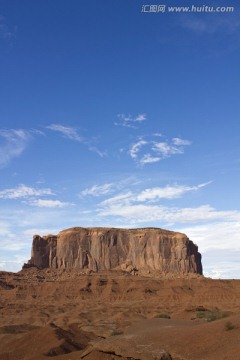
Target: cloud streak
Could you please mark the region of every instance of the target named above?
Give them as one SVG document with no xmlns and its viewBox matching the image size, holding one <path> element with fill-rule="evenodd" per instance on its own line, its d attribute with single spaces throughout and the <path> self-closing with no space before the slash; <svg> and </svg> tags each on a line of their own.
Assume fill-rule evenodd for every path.
<svg viewBox="0 0 240 360">
<path fill-rule="evenodd" d="M 113 188 L 113 184 L 111 183 L 105 183 L 107 184 L 99 185 L 93 185 L 92 187 L 84 189 L 80 194 L 80 196 L 89 196 L 98 197 L 104 195 L 105 195 L 111 192 Z"/>
<path fill-rule="evenodd" d="M 7 165 L 12 159 L 20 156 L 24 151 L 28 145 L 31 139 L 31 135 L 28 131 L 20 129 L 8 129 L 10 130 L 1 129 L 0 132 L 0 136 L 3 140 L 3 144 L 0 145 L 0 167 L 3 167 Z"/>
<path fill-rule="evenodd" d="M 155 201 L 159 199 L 172 199 L 179 198 L 186 194 L 186 193 L 196 191 L 203 187 L 204 187 L 211 183 L 212 182 L 208 182 L 196 186 L 192 186 L 180 185 L 162 187 L 157 187 L 146 189 L 140 193 L 137 197 L 137 201 Z"/>
<path fill-rule="evenodd" d="M 129 190 L 115 195 L 104 200 L 98 206 L 98 212 L 99 216 L 108 217 L 117 217 L 124 220 L 124 222 L 128 221 L 137 223 L 158 222 L 167 224 L 168 223 L 184 223 L 202 221 L 211 221 L 221 219 L 225 216 L 227 216 L 233 220 L 240 218 L 240 213 L 232 211 L 228 212 L 219 212 L 209 205 L 203 205 L 198 207 L 186 208 L 181 208 L 162 205 L 159 201 L 163 199 L 169 200 L 183 197 L 185 194 L 199 191 L 201 189 L 209 185 L 212 182 L 207 182 L 195 186 L 181 185 L 148 188 L 141 191 L 135 192 Z"/>
<path fill-rule="evenodd" d="M 179 228 L 185 224 L 193 224 L 194 227 L 201 224 L 218 222 L 225 222 L 234 224 L 240 221 L 240 212 L 236 210 L 228 210 L 224 211 L 215 209 L 212 205 L 206 204 L 190 207 L 183 207 L 170 204 L 166 206 L 166 201 L 170 201 L 173 199 L 177 199 L 182 197 L 189 193 L 198 192 L 213 182 L 211 181 L 192 186 L 188 185 L 168 185 L 164 187 L 154 187 L 145 189 L 141 191 L 134 191 L 129 189 L 123 192 L 117 193 L 115 192 L 114 196 L 108 197 L 97 205 L 95 211 L 99 218 L 106 218 L 119 223 L 127 223 L 131 226 L 142 224 L 146 225 L 152 223 L 155 225 L 157 222 L 161 226 L 171 227 L 175 226 Z M 163 205 L 162 200 L 166 200 Z"/>
<path fill-rule="evenodd" d="M 72 205 L 71 203 L 59 201 L 60 200 L 54 200 L 40 199 L 36 199 L 34 200 L 30 200 L 28 204 L 32 206 L 40 207 L 53 208 L 61 208 Z"/>
<path fill-rule="evenodd" d="M 83 142 L 83 138 L 79 135 L 77 131 L 74 127 L 70 127 L 64 126 L 60 124 L 52 124 L 46 127 L 46 128 L 59 133 L 64 137 L 70 140 L 81 142 Z"/>
<path fill-rule="evenodd" d="M 14 188 L 5 189 L 1 191 L 0 192 L 0 199 L 17 199 L 33 197 L 45 195 L 54 195 L 51 189 L 45 188 L 47 189 L 39 189 L 31 187 L 29 187 L 23 184 L 20 184 L 18 187 Z"/>
<path fill-rule="evenodd" d="M 182 224 L 221 220 L 228 218 L 229 221 L 240 221 L 240 212 L 236 211 L 218 211 L 209 205 L 204 205 L 197 207 L 181 208 L 158 205 L 135 204 L 131 203 L 129 198 L 125 198 L 125 199 L 111 204 L 104 202 L 102 207 L 98 211 L 99 216 L 105 217 L 114 216 L 134 224 L 157 222 L 165 226 L 168 224 Z"/>
<path fill-rule="evenodd" d="M 117 115 L 118 121 L 113 124 L 116 126 L 121 126 L 130 128 L 137 129 L 136 123 L 137 124 L 139 124 L 146 120 L 146 114 L 139 114 L 136 116 L 135 117 L 129 114 L 128 115 L 124 114 L 119 114 Z"/>
<path fill-rule="evenodd" d="M 80 136 L 76 128 L 72 127 L 68 127 L 60 124 L 52 124 L 46 127 L 46 128 L 60 134 L 65 138 L 69 140 L 74 141 L 81 143 L 86 146 L 87 146 L 88 150 L 95 153 L 101 157 L 102 158 L 108 155 L 105 151 L 103 151 L 99 150 L 95 145 L 96 140 L 94 139 L 87 139 Z"/>
</svg>

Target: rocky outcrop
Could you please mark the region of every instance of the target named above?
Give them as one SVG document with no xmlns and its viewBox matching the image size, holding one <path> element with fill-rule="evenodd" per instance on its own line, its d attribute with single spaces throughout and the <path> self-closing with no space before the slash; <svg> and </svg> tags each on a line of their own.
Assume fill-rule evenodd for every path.
<svg viewBox="0 0 240 360">
<path fill-rule="evenodd" d="M 128 229 L 104 228 L 85 228 L 77 227 L 61 231 L 58 235 L 41 236 L 37 235 L 33 236 L 32 254 L 31 258 L 26 266 L 35 266 L 39 268 L 70 269 L 74 269 L 78 271 L 85 269 L 96 271 L 116 269 L 139 271 L 140 270 L 155 271 L 159 271 L 163 273 L 178 273 L 182 274 L 193 273 L 202 274 L 201 254 L 198 252 L 198 248 L 186 235 L 181 233 L 154 228 Z"/>
</svg>

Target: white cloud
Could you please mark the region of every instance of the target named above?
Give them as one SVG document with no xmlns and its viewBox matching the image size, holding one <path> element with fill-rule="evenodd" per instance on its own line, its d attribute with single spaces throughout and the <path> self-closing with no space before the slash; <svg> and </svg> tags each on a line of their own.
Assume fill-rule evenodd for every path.
<svg viewBox="0 0 240 360">
<path fill-rule="evenodd" d="M 11 227 L 9 223 L 4 220 L 1 220 L 0 218 L 0 229 L 1 237 L 5 239 L 5 240 L 8 239 L 14 239 L 15 237 L 14 232 L 11 231 Z"/>
<path fill-rule="evenodd" d="M 240 221 L 240 211 L 219 211 L 209 205 L 202 205 L 197 207 L 181 208 L 169 206 L 164 206 L 160 204 L 153 205 L 148 203 L 139 204 L 140 201 L 145 201 L 153 199 L 165 197 L 166 198 L 171 198 L 179 196 L 185 192 L 189 191 L 198 190 L 203 184 L 194 189 L 193 187 L 178 189 L 170 188 L 168 194 L 165 193 L 161 190 L 144 191 L 138 195 L 131 192 L 114 196 L 101 202 L 99 205 L 98 212 L 99 216 L 108 217 L 108 216 L 121 218 L 125 221 L 135 222 L 135 224 L 157 222 L 163 225 L 172 224 L 182 224 L 215 221 L 224 221 L 226 218 L 229 221 Z"/>
<path fill-rule="evenodd" d="M 161 199 L 174 199 L 179 198 L 189 192 L 198 191 L 202 188 L 212 183 L 211 181 L 197 185 L 168 185 L 164 187 L 158 187 L 148 188 L 141 191 L 131 191 L 129 190 L 115 195 L 100 202 L 99 206 L 118 206 L 123 207 L 127 205 L 130 206 L 139 206 L 139 202 L 142 202 L 144 206 L 148 206 L 151 210 L 152 206 L 150 203 L 159 201 Z M 112 183 L 101 186 L 95 185 L 91 188 L 85 190 L 80 194 L 98 196 L 99 194 L 104 195 L 117 190 L 117 189 L 121 189 L 121 183 L 117 184 Z M 163 207 L 159 205 L 160 209 Z"/>
<path fill-rule="evenodd" d="M 48 126 L 47 125 L 47 130 L 48 129 L 61 133 L 64 137 L 69 139 L 72 140 L 80 142 L 84 141 L 83 140 L 83 139 L 78 133 L 76 129 L 72 127 L 67 127 L 60 124 L 52 124 Z"/>
<path fill-rule="evenodd" d="M 83 225 L 83 217 L 78 213 L 76 209 L 72 210 L 66 207 L 41 207 L 37 206 L 33 207 L 19 207 L 10 202 L 5 206 L 0 208 L 0 246 L 1 250 L 0 257 L 0 263 L 4 266 L 4 270 L 19 271 L 24 262 L 31 257 L 31 252 L 32 238 L 34 234 L 46 235 L 50 233 L 56 234 L 61 230 L 76 225 Z M 49 202 L 48 205 L 52 205 Z"/>
<path fill-rule="evenodd" d="M 134 120 L 136 122 L 141 122 L 146 120 L 146 114 L 140 114 L 136 116 Z"/>
<path fill-rule="evenodd" d="M 122 194 L 120 194 L 105 200 L 100 203 L 100 205 L 109 206 L 109 205 L 112 206 L 112 205 L 115 206 L 116 204 L 121 206 L 122 205 L 128 204 L 133 198 L 133 194 L 130 190 L 129 192 Z"/>
<path fill-rule="evenodd" d="M 148 144 L 148 142 L 144 140 L 139 140 L 138 142 L 132 145 L 129 151 L 130 155 L 133 159 L 136 159 L 141 148 L 143 146 Z"/>
<path fill-rule="evenodd" d="M 97 197 L 102 196 L 113 193 L 117 191 L 121 191 L 121 189 L 124 189 L 129 186 L 136 186 L 138 185 L 142 182 L 140 181 L 134 177 L 130 177 L 114 183 L 106 183 L 102 185 L 98 185 L 96 184 L 92 186 L 81 191 L 79 195 L 81 197 L 86 196 L 90 196 Z M 121 198 L 122 194 L 120 194 Z M 119 196 L 118 194 L 117 197 Z"/>
<path fill-rule="evenodd" d="M 226 213 L 219 221 L 211 222 L 207 222 L 203 224 L 191 225 L 184 227 L 178 228 L 178 230 L 187 234 L 187 236 L 197 244 L 202 255 L 204 275 L 216 278 L 239 278 L 240 270 L 240 264 L 239 260 L 240 252 L 240 240 L 239 236 L 240 230 L 240 223 L 238 218 L 234 219 Z"/>
<path fill-rule="evenodd" d="M 215 220 L 221 220 L 219 221 L 215 221 L 210 223 L 200 224 L 193 226 L 187 226 L 180 229 L 189 235 L 190 238 L 195 239 L 196 243 L 200 246 L 202 253 L 207 252 L 211 250 L 224 250 L 229 249 L 233 251 L 237 250 L 240 251 L 240 240 L 239 236 L 240 232 L 240 212 L 227 211 L 223 212 L 218 212 L 219 217 Z M 205 220 L 208 220 L 207 215 Z"/>
<path fill-rule="evenodd" d="M 53 195 L 53 194 L 52 190 L 47 188 L 43 189 L 38 189 L 26 186 L 27 185 L 22 184 L 15 188 L 11 188 L 0 191 L 0 198 L 5 199 L 13 199 L 26 198 L 36 196 L 49 195 Z"/>
<path fill-rule="evenodd" d="M 0 167 L 2 167 L 8 164 L 13 158 L 18 157 L 21 155 L 26 148 L 31 138 L 31 137 L 30 133 L 24 130 L 20 129 L 14 130 L 16 129 L 11 129 L 7 130 L 1 129 L 0 132 L 0 137 L 4 139 L 4 143 L 0 146 Z"/>
<path fill-rule="evenodd" d="M 182 185 L 168 186 L 160 188 L 161 187 L 156 187 L 143 190 L 137 197 L 137 200 L 140 201 L 157 200 L 162 198 L 169 199 L 178 198 L 182 196 L 187 192 L 196 191 L 205 186 L 211 183 L 212 182 L 208 182 L 208 183 L 201 184 L 196 186 L 190 186 Z"/>
<path fill-rule="evenodd" d="M 72 205 L 73 204 L 67 203 L 69 202 L 64 202 L 57 200 L 38 199 L 37 199 L 36 199 L 28 202 L 29 205 L 40 207 L 55 208 L 61 208 Z"/>
<path fill-rule="evenodd" d="M 177 137 L 178 138 L 173 138 L 172 141 L 174 145 L 181 146 L 191 145 L 191 141 L 182 139 Z"/>
<path fill-rule="evenodd" d="M 0 270 L 12 272 L 16 272 L 20 270 L 22 268 L 23 264 L 23 263 L 27 261 L 27 258 L 23 256 L 18 256 L 17 254 L 13 256 L 11 258 L 5 259 L 0 259 Z"/>
<path fill-rule="evenodd" d="M 108 194 L 109 193 L 112 191 L 113 185 L 112 183 L 107 183 L 103 185 L 94 185 L 90 188 L 87 188 L 80 193 L 80 196 L 94 196 L 96 197 Z"/>
<path fill-rule="evenodd" d="M 117 126 L 120 126 L 132 128 L 136 129 L 137 128 L 136 123 L 140 123 L 144 121 L 146 121 L 146 114 L 138 114 L 137 116 L 133 117 L 133 116 L 129 114 L 130 115 L 123 114 L 119 114 L 117 115 L 118 119 L 118 122 L 113 123 Z"/>
<path fill-rule="evenodd" d="M 184 154 L 184 146 L 187 146 L 191 144 L 190 140 L 185 140 L 177 137 L 168 142 L 168 140 L 164 141 L 158 142 L 152 139 L 147 141 L 142 136 L 136 143 L 132 144 L 129 150 L 129 153 L 132 159 L 136 161 L 139 165 L 144 165 L 148 163 L 154 163 L 178 154 Z M 163 135 L 159 134 L 155 134 L 151 135 L 154 137 Z"/>
<path fill-rule="evenodd" d="M 149 154 L 144 154 L 142 158 L 141 158 L 139 162 L 140 162 L 141 166 L 142 165 L 149 163 L 154 163 L 159 161 L 162 159 L 159 157 L 155 157 Z"/>
<path fill-rule="evenodd" d="M 238 251 L 232 252 L 231 249 L 226 249 L 223 251 L 214 250 L 214 253 L 211 252 L 203 254 L 203 266 L 204 276 L 213 278 L 218 279 L 239 279 L 240 269 L 240 265 L 239 260 L 240 252 Z"/>
<path fill-rule="evenodd" d="M 154 142 L 152 149 L 155 152 L 160 155 L 161 155 L 161 158 L 164 159 L 172 155 L 178 154 L 182 154 L 183 153 L 183 149 L 182 147 L 174 146 L 166 142 Z"/>
</svg>

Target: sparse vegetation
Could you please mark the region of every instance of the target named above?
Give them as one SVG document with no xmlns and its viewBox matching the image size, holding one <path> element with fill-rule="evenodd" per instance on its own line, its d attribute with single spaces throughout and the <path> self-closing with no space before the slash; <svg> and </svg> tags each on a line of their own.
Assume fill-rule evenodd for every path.
<svg viewBox="0 0 240 360">
<path fill-rule="evenodd" d="M 217 309 L 211 309 L 209 310 L 199 311 L 198 310 L 196 314 L 197 318 L 202 319 L 209 322 L 224 318 L 228 316 L 229 316 L 229 314 L 228 312 L 224 312 L 220 311 Z"/>
<path fill-rule="evenodd" d="M 235 329 L 236 327 L 234 324 L 229 321 L 225 323 L 225 330 L 227 331 Z"/>
<path fill-rule="evenodd" d="M 154 317 L 157 318 L 163 318 L 170 319 L 171 318 L 169 314 L 165 313 L 161 313 L 159 314 L 158 314 Z"/>
<path fill-rule="evenodd" d="M 111 336 L 116 336 L 121 335 L 124 333 L 122 331 L 118 330 L 113 330 L 111 334 Z"/>
</svg>

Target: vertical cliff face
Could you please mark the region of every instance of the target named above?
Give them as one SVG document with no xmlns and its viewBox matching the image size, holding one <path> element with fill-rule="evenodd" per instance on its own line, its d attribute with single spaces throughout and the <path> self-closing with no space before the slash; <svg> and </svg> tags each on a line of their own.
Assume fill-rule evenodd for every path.
<svg viewBox="0 0 240 360">
<path fill-rule="evenodd" d="M 29 266 L 36 266 L 40 268 L 71 269 L 79 270 L 88 269 L 95 271 L 109 270 L 121 267 L 123 269 L 131 266 L 137 270 L 160 271 L 166 273 L 195 273 L 202 274 L 201 256 L 198 252 L 198 247 L 191 241 L 184 234 L 155 228 L 133 229 L 95 228 L 72 228 L 60 232 L 57 236 L 51 235 L 41 237 L 37 235 L 33 236 L 32 255 L 29 261 Z"/>
</svg>

